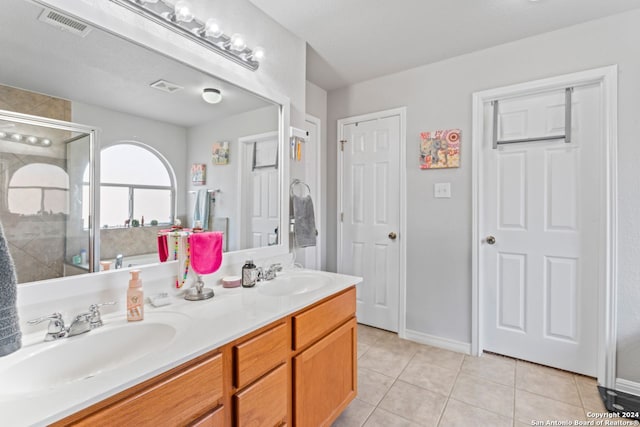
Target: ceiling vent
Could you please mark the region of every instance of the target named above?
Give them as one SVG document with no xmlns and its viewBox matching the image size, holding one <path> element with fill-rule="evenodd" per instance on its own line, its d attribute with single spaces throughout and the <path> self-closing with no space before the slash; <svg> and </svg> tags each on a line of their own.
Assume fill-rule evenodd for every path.
<svg viewBox="0 0 640 427">
<path fill-rule="evenodd" d="M 165 80 L 159 80 L 149 85 L 152 87 L 159 90 L 169 93 L 173 93 L 183 89 L 183 87 Z"/>
<path fill-rule="evenodd" d="M 72 33 L 81 37 L 85 37 L 92 29 L 90 26 L 83 22 L 51 9 L 45 8 L 41 13 L 38 20 L 49 24 L 62 30 Z"/>
</svg>

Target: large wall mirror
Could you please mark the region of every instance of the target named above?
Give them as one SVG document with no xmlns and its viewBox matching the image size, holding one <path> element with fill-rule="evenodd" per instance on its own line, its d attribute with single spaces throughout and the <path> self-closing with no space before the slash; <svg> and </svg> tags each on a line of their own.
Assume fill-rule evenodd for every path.
<svg viewBox="0 0 640 427">
<path fill-rule="evenodd" d="M 184 64 L 90 25 L 86 29 L 69 31 L 65 17 L 27 0 L 5 0 L 3 7 L 11 12 L 0 17 L 0 216 L 21 283 L 157 262 L 157 233 L 179 220 L 188 228 L 199 221 L 205 229 L 223 231 L 225 252 L 281 245 L 282 189 L 282 106 Z M 94 196 L 96 207 L 93 211 L 91 202 Z M 72 123 L 69 128 L 59 123 Z"/>
</svg>

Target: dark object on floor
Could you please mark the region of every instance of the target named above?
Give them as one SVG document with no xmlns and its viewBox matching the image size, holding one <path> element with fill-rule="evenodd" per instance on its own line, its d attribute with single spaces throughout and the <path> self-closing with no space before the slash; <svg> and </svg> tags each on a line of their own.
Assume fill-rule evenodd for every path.
<svg viewBox="0 0 640 427">
<path fill-rule="evenodd" d="M 598 386 L 598 389 L 601 397 L 607 410 L 614 413 L 618 413 L 620 417 L 640 420 L 640 396 L 633 395 L 628 393 L 618 391 Z"/>
</svg>

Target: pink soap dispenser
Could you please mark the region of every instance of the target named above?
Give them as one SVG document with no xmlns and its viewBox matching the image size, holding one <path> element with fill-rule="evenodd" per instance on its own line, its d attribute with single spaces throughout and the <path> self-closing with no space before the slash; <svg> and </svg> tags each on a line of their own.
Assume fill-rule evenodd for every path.
<svg viewBox="0 0 640 427">
<path fill-rule="evenodd" d="M 127 291 L 127 321 L 139 321 L 144 319 L 144 296 L 142 286 L 142 282 L 139 276 L 140 270 L 130 270 L 131 278 L 129 282 L 129 287 Z"/>
</svg>

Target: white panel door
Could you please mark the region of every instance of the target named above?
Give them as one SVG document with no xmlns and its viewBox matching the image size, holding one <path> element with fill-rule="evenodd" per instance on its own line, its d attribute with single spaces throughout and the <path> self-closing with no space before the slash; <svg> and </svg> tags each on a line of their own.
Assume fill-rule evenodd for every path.
<svg viewBox="0 0 640 427">
<path fill-rule="evenodd" d="M 601 177 L 605 168 L 604 148 L 601 143 L 600 90 L 596 85 L 575 88 L 573 94 L 572 141 L 566 144 L 563 139 L 500 145 L 494 150 L 491 138 L 492 106 L 485 106 L 485 121 L 487 129 L 482 148 L 482 242 L 483 346 L 486 350 L 595 377 L 597 357 L 598 242 L 603 216 Z M 498 140 L 505 140 L 564 134 L 565 92 L 550 93 L 499 101 Z M 496 239 L 493 245 L 488 235 Z"/>
<path fill-rule="evenodd" d="M 244 151 L 242 205 L 243 214 L 247 219 L 248 227 L 241 229 L 242 241 L 241 249 L 262 247 L 278 244 L 279 208 L 278 168 L 274 167 L 259 168 L 253 169 L 254 157 L 253 143 L 245 143 Z M 275 159 L 278 145 L 277 135 L 272 137 L 255 141 L 257 158 Z M 266 161 L 271 163 L 271 159 Z"/>
<path fill-rule="evenodd" d="M 392 331 L 398 332 L 399 255 L 399 239 L 404 237 L 399 235 L 400 190 L 399 186 L 400 116 L 395 115 L 357 123 L 345 124 L 341 129 L 344 140 L 341 203 L 343 213 L 341 225 L 342 232 L 340 272 L 363 277 L 364 281 L 357 286 L 357 314 L 358 322 Z"/>
</svg>

